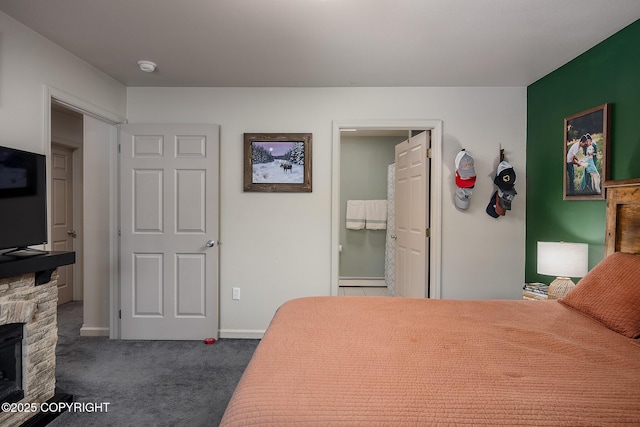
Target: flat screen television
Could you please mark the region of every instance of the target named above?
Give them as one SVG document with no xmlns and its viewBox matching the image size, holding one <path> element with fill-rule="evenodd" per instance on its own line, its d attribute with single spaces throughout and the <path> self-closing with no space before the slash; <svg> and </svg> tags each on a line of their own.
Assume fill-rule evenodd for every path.
<svg viewBox="0 0 640 427">
<path fill-rule="evenodd" d="M 45 156 L 43 155 L 0 146 L 0 250 L 7 249 L 23 249 L 29 246 L 47 243 L 47 210 L 46 193 Z"/>
</svg>

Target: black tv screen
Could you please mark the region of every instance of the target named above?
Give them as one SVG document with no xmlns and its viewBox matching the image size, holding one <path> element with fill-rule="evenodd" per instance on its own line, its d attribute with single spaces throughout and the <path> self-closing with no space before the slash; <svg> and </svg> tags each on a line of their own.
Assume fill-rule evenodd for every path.
<svg viewBox="0 0 640 427">
<path fill-rule="evenodd" d="M 24 248 L 28 246 L 42 244 L 47 242 L 47 225 L 45 156 L 43 155 L 0 146 L 0 249 Z"/>
</svg>

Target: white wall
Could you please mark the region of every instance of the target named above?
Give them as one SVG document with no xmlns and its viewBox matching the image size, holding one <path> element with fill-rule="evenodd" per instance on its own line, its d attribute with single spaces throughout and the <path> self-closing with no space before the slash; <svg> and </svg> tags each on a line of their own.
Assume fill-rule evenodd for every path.
<svg viewBox="0 0 640 427">
<path fill-rule="evenodd" d="M 44 85 L 48 85 L 122 116 L 126 114 L 125 87 L 109 77 L 6 15 L 0 12 L 0 143 L 35 152 L 44 153 L 44 144 L 50 143 L 44 140 L 43 122 L 44 118 Z"/>
<path fill-rule="evenodd" d="M 331 182 L 332 121 L 370 119 L 442 119 L 444 125 L 443 178 L 447 200 L 443 200 L 442 294 L 443 298 L 518 298 L 524 277 L 524 239 L 526 88 L 132 88 L 128 89 L 0 12 L 0 144 L 43 153 L 49 143 L 45 120 L 45 85 L 118 116 L 127 116 L 131 122 L 205 122 L 221 124 L 221 322 L 222 336 L 253 336 L 266 328 L 277 307 L 288 299 L 309 295 L 330 294 Z M 313 132 L 313 192 L 305 194 L 242 193 L 243 132 Z M 518 176 L 518 193 L 513 210 L 500 220 L 491 218 L 483 212 L 493 189 L 491 178 L 501 143 Z M 453 208 L 453 157 L 462 146 L 473 154 L 479 176 L 470 210 L 462 213 Z M 83 327 L 102 333 L 108 326 L 108 283 L 85 281 L 85 312 L 97 313 Z M 90 165 L 84 178 L 86 187 L 104 189 L 110 166 L 102 139 L 96 141 Z M 93 265 L 86 259 L 86 277 L 97 277 L 105 271 L 113 271 L 107 247 L 95 248 Z M 92 221 L 85 212 L 85 229 L 97 230 L 103 236 L 103 216 Z M 235 286 L 242 288 L 242 300 L 231 301 L 231 290 Z"/>
<path fill-rule="evenodd" d="M 288 299 L 304 296 L 330 294 L 332 133 L 332 121 L 371 119 L 443 119 L 443 194 L 442 297 L 458 299 L 519 298 L 524 277 L 526 88 L 127 88 L 127 117 L 130 122 L 215 123 L 221 125 L 221 215 L 220 314 L 221 336 L 250 336 L 265 329 L 278 306 Z M 313 132 L 313 193 L 243 193 L 243 138 L 244 132 Z M 493 190 L 492 179 L 501 146 L 517 174 L 518 195 L 507 217 L 493 219 L 484 212 Z M 458 212 L 453 205 L 454 156 L 463 147 L 474 156 L 478 178 L 470 210 Z M 242 300 L 231 301 L 231 287 L 241 287 Z"/>
<path fill-rule="evenodd" d="M 117 150 L 112 142 L 117 138 L 115 127 L 90 117 L 84 117 L 84 167 L 85 173 L 83 202 L 84 206 L 84 269 L 85 273 L 84 304 L 84 322 L 80 335 L 96 336 L 109 335 L 110 305 L 110 278 L 117 279 L 117 266 L 110 264 L 112 234 L 111 225 L 112 207 L 113 184 L 115 180 L 115 163 L 107 160 L 117 157 Z M 90 174 L 92 179 L 87 179 Z"/>
<path fill-rule="evenodd" d="M 0 12 L 0 144 L 40 153 L 46 153 L 50 142 L 48 115 L 46 104 L 47 90 L 83 101 L 85 106 L 117 116 L 126 116 L 126 90 L 124 86 L 4 14 Z M 85 256 L 86 276 L 93 280 L 85 280 L 85 312 L 92 313 L 83 326 L 100 334 L 108 333 L 109 321 L 109 288 L 108 277 L 100 276 L 102 272 L 110 270 L 109 245 L 102 241 L 94 241 L 93 246 L 88 241 L 86 247 L 89 256 Z M 109 155 L 105 157 L 94 157 L 87 165 L 84 181 L 86 193 L 95 189 L 109 188 L 110 184 L 104 177 L 110 174 Z M 85 230 L 103 230 L 104 215 L 95 217 L 90 210 L 84 217 Z M 98 156 L 104 151 L 103 140 L 85 140 L 85 152 L 94 153 Z M 108 191 L 104 196 L 108 206 Z"/>
</svg>

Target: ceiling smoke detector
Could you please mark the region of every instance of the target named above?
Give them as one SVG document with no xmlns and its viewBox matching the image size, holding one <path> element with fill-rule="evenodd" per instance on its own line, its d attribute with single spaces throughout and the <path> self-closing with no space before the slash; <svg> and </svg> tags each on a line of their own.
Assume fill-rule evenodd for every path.
<svg viewBox="0 0 640 427">
<path fill-rule="evenodd" d="M 154 62 L 145 60 L 142 60 L 137 62 L 141 71 L 150 73 L 155 71 L 155 70 L 157 66 Z"/>
</svg>

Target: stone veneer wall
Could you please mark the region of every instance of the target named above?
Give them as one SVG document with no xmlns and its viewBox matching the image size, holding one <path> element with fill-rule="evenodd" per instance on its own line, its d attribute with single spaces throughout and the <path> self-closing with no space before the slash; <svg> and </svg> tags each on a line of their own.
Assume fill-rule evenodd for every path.
<svg viewBox="0 0 640 427">
<path fill-rule="evenodd" d="M 10 278 L 0 279 L 0 325 L 15 323 L 26 323 L 26 358 L 23 344 L 23 372 L 26 372 L 25 397 L 19 402 L 30 403 L 42 403 L 53 397 L 55 390 L 55 351 L 58 337 L 57 332 L 57 270 L 52 276 L 51 281 L 43 285 L 35 286 L 35 274 L 31 273 Z M 18 426 L 34 415 L 33 413 L 0 413 L 0 426 Z M 24 368 L 26 360 L 26 371 Z"/>
</svg>

